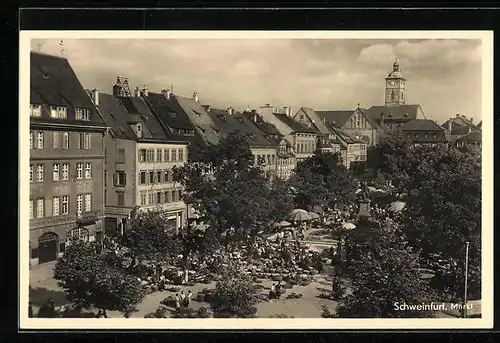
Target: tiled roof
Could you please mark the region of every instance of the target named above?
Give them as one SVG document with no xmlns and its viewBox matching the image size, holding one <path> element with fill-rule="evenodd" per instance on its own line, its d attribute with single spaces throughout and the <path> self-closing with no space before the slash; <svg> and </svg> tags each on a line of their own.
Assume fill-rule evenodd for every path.
<svg viewBox="0 0 500 343">
<path fill-rule="evenodd" d="M 321 117 L 311 108 L 305 107 L 300 108 L 302 109 L 309 118 L 313 121 L 313 125 L 316 127 L 319 132 L 325 135 L 327 135 L 331 134 L 331 133 L 330 129 L 326 126 Z"/>
<path fill-rule="evenodd" d="M 433 121 L 432 120 L 420 119 L 414 119 L 398 127 L 398 130 L 405 131 L 435 131 L 444 132 L 444 131 L 443 127 L 442 127 Z"/>
<path fill-rule="evenodd" d="M 316 133 L 316 130 L 312 128 L 307 127 L 301 124 L 285 114 L 276 114 L 275 112 L 274 116 L 280 120 L 286 125 L 291 128 L 294 132 L 305 133 Z"/>
<path fill-rule="evenodd" d="M 215 126 L 213 121 L 208 114 L 203 106 L 199 102 L 192 98 L 189 98 L 176 95 L 173 95 L 178 103 L 190 120 L 200 134 L 203 140 L 208 144 L 214 145 L 218 144 L 220 138 L 217 134 L 213 132 L 213 126 Z"/>
<path fill-rule="evenodd" d="M 31 86 L 30 97 L 30 102 L 36 104 L 42 105 L 42 113 L 40 118 L 35 118 L 35 120 L 47 121 L 47 120 L 74 124 L 78 123 L 82 124 L 82 121 L 75 120 L 75 108 L 84 108 L 91 111 L 90 122 L 83 122 L 87 125 L 104 126 L 104 122 L 94 106 L 89 96 L 85 91 L 73 70 L 67 59 L 61 57 L 43 54 L 35 52 L 31 52 L 30 57 L 30 82 Z M 63 106 L 67 108 L 67 119 L 52 119 L 50 115 L 48 106 Z"/>
<path fill-rule="evenodd" d="M 209 115 L 220 130 L 219 134 L 225 135 L 236 132 L 239 132 L 247 137 L 250 147 L 255 148 L 259 147 L 274 148 L 277 146 L 276 142 L 268 140 L 264 134 L 253 123 L 249 118 L 242 113 L 238 112 L 233 112 L 233 114 L 229 114 L 226 110 L 210 108 Z"/>
<path fill-rule="evenodd" d="M 340 128 L 331 122 L 327 122 L 326 124 L 327 124 L 331 131 L 335 133 L 335 137 L 341 140 L 338 142 L 334 140 L 333 143 L 340 143 L 344 145 L 346 144 L 363 143 L 367 143 L 361 139 L 359 139 L 345 132 Z"/>
<path fill-rule="evenodd" d="M 480 131 L 473 131 L 457 139 L 457 141 L 462 142 L 460 141 L 468 142 L 473 141 L 475 142 L 482 141 L 482 132 Z"/>
<path fill-rule="evenodd" d="M 148 94 L 145 98 L 151 107 L 163 123 L 167 126 L 177 129 L 185 129 L 194 130 L 195 128 L 193 124 L 187 115 L 179 104 L 176 100 L 174 96 L 171 96 L 169 100 L 164 94 L 158 93 L 148 92 Z"/>
<path fill-rule="evenodd" d="M 129 98 L 121 98 L 108 94 L 99 94 L 99 103 L 98 107 L 101 114 L 104 118 L 107 126 L 111 127 L 111 132 L 114 137 L 124 139 L 137 140 L 137 136 L 131 128 L 129 124 L 130 120 L 138 120 L 143 124 L 142 137 L 145 139 L 149 139 L 169 141 L 177 140 L 166 132 L 156 117 L 149 109 L 144 99 L 135 97 Z"/>
<path fill-rule="evenodd" d="M 479 127 L 473 124 L 469 119 L 461 117 L 454 117 L 456 118 L 451 118 L 446 121 L 442 124 L 442 127 L 448 130 L 449 129 L 450 121 L 451 123 L 451 133 L 454 135 L 459 135 L 466 134 L 469 132 L 469 128 L 473 130 L 475 130 L 479 129 Z"/>
<path fill-rule="evenodd" d="M 334 110 L 332 111 L 314 111 L 318 114 L 317 115 L 324 119 L 328 122 L 333 123 L 337 126 L 339 127 L 343 126 L 350 117 L 354 111 L 355 110 Z"/>
<path fill-rule="evenodd" d="M 377 122 L 381 121 L 381 114 L 384 113 L 384 120 L 408 120 L 417 119 L 417 116 L 420 105 L 400 105 L 398 106 L 373 106 L 366 110 L 367 115 L 371 117 L 371 119 Z"/>
<path fill-rule="evenodd" d="M 272 124 L 263 120 L 259 114 L 255 112 L 248 112 L 246 111 L 242 113 L 258 130 L 262 132 L 267 139 L 274 143 L 278 144 L 283 140 L 283 136 L 276 127 Z M 288 142 L 287 140 L 287 144 L 291 144 Z"/>
</svg>

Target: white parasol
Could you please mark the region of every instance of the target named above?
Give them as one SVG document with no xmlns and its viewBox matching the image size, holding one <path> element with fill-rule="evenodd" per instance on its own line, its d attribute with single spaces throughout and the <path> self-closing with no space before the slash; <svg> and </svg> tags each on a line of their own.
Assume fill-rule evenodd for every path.
<svg viewBox="0 0 500 343">
<path fill-rule="evenodd" d="M 302 209 L 294 209 L 290 215 L 288 219 L 288 220 L 293 221 L 300 221 L 298 222 L 306 221 L 310 221 L 312 218 L 310 214 L 306 211 Z"/>
<path fill-rule="evenodd" d="M 405 208 L 406 204 L 405 202 L 399 201 L 395 201 L 391 203 L 389 207 L 389 211 L 394 212 L 399 212 L 403 210 Z"/>
<path fill-rule="evenodd" d="M 347 230 L 351 230 L 356 228 L 356 226 L 352 223 L 347 222 L 348 223 L 344 223 L 342 226 L 342 228 Z"/>
</svg>

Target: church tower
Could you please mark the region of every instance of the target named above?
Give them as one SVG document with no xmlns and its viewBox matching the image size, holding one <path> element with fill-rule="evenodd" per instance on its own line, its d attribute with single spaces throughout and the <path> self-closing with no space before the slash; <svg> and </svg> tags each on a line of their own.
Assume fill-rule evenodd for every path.
<svg viewBox="0 0 500 343">
<path fill-rule="evenodd" d="M 385 92 L 385 106 L 397 106 L 405 104 L 406 96 L 406 80 L 400 71 L 399 66 L 397 58 L 393 64 L 393 71 L 386 77 Z"/>
</svg>

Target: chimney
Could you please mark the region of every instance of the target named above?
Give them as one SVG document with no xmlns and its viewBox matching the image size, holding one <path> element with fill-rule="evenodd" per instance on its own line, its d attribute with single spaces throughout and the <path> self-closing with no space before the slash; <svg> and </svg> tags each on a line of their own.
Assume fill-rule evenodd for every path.
<svg viewBox="0 0 500 343">
<path fill-rule="evenodd" d="M 234 110 L 232 109 L 234 108 L 230 107 L 227 109 L 228 114 L 231 115 L 232 115 Z"/>
<path fill-rule="evenodd" d="M 211 105 L 203 105 L 203 106 L 206 111 L 206 112 L 210 112 L 211 107 L 209 106 Z"/>
<path fill-rule="evenodd" d="M 326 123 L 326 117 L 323 117 L 322 120 L 323 123 Z"/>
<path fill-rule="evenodd" d="M 95 105 L 98 106 L 99 106 L 99 90 L 97 89 L 93 89 L 92 92 L 92 99 Z"/>
<path fill-rule="evenodd" d="M 135 92 L 134 90 L 135 96 L 135 97 L 139 97 L 141 96 L 141 92 L 139 88 L 140 87 L 136 87 Z"/>
<path fill-rule="evenodd" d="M 144 88 L 142 90 L 143 95 L 147 97 L 148 95 L 148 90 L 146 86 L 144 86 Z"/>
<path fill-rule="evenodd" d="M 460 114 L 456 114 L 456 118 L 460 118 Z"/>
<path fill-rule="evenodd" d="M 470 126 L 468 126 L 468 133 L 471 133 L 472 130 Z"/>
<path fill-rule="evenodd" d="M 461 115 L 462 120 L 463 119 L 466 119 L 466 116 L 465 115 Z"/>
<path fill-rule="evenodd" d="M 172 92 L 168 89 L 164 89 L 163 88 L 162 93 L 167 99 L 170 99 L 171 93 Z"/>
<path fill-rule="evenodd" d="M 471 116 L 470 121 L 473 125 L 473 120 L 474 120 Z"/>
<path fill-rule="evenodd" d="M 197 102 L 199 102 L 198 94 L 195 90 L 193 93 L 193 99 Z"/>
<path fill-rule="evenodd" d="M 452 130 L 452 119 L 451 119 L 449 120 L 448 121 L 448 126 L 447 124 L 448 128 L 448 131 L 451 132 Z"/>
<path fill-rule="evenodd" d="M 256 112 L 252 112 L 253 114 L 253 119 L 254 123 L 257 123 L 258 121 L 258 116 Z"/>
</svg>

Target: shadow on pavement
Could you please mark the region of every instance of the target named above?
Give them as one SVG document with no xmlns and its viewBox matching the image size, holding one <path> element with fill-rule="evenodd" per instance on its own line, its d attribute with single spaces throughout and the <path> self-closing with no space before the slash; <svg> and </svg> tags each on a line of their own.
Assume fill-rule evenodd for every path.
<svg viewBox="0 0 500 343">
<path fill-rule="evenodd" d="M 34 288 L 30 286 L 29 293 L 29 299 L 33 304 L 35 306 L 39 307 L 47 303 L 48 299 L 52 298 L 55 306 L 60 306 L 66 304 L 66 296 L 64 292 L 60 291 L 51 290 L 44 288 Z"/>
<path fill-rule="evenodd" d="M 320 287 L 316 287 L 316 289 L 320 292 L 329 292 L 331 291 L 331 287 L 330 289 Z"/>
</svg>

